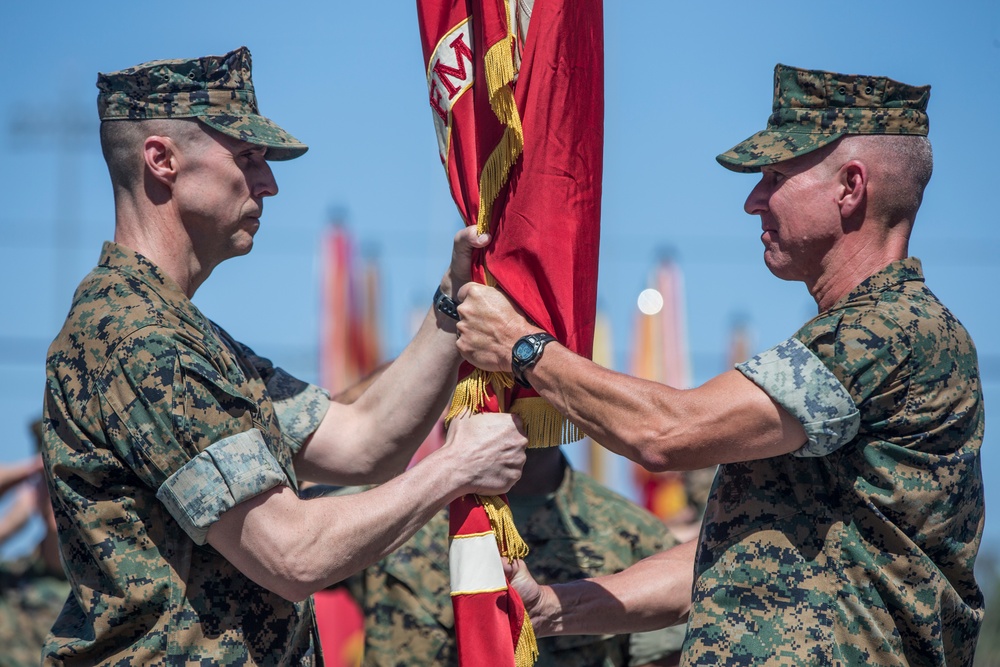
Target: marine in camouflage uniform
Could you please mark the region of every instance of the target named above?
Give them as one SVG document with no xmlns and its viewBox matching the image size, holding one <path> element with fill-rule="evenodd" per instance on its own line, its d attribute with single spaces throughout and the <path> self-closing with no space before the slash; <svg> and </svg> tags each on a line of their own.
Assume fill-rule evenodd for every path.
<svg viewBox="0 0 1000 667">
<path fill-rule="evenodd" d="M 258 112 L 246 48 L 220 56 L 149 63 L 98 77 L 102 145 L 115 192 L 115 241 L 104 244 L 98 266 L 79 285 L 63 328 L 49 349 L 44 412 L 44 463 L 58 526 L 61 553 L 73 592 L 50 632 L 44 651 L 45 664 L 116 665 L 309 665 L 322 663 L 310 594 L 381 557 L 451 499 L 468 492 L 502 493 L 518 478 L 526 442 L 510 416 L 478 416 L 458 421 L 444 447 L 411 473 L 401 470 L 445 402 L 459 363 L 453 321 L 430 308 L 413 343 L 387 376 L 410 389 L 403 404 L 381 400 L 389 390 L 375 389 L 364 404 L 332 407 L 326 391 L 297 380 L 256 355 L 204 316 L 189 299 L 218 263 L 251 250 L 265 198 L 278 192 L 269 161 L 298 157 L 307 148 Z M 316 481 L 344 476 L 366 482 L 393 478 L 361 499 L 299 499 L 297 476 L 303 472 Z M 438 289 L 451 294 L 467 279 L 471 237 L 458 233 L 450 270 Z M 477 456 L 494 462 L 493 468 L 458 465 Z"/>
<path fill-rule="evenodd" d="M 621 571 L 638 560 L 677 544 L 659 519 L 567 465 L 558 450 L 532 450 L 534 456 L 558 456 L 562 461 L 562 480 L 553 494 L 529 495 L 512 488 L 508 496 L 517 528 L 531 550 L 525 561 L 540 582 L 554 583 Z M 362 606 L 365 614 L 364 664 L 377 667 L 457 666 L 457 656 L 449 578 L 448 513 L 446 509 L 435 516 L 397 551 L 348 581 L 349 589 Z M 548 637 L 539 639 L 537 667 L 639 667 L 676 656 L 683 639 L 683 626 L 632 635 Z M 531 456 L 526 465 L 534 466 Z"/>
<path fill-rule="evenodd" d="M 983 527 L 983 491 L 978 460 L 984 425 L 975 349 L 965 329 L 925 286 L 919 261 L 910 257 L 873 276 L 782 344 L 738 367 L 792 413 L 807 421 L 813 408 L 802 397 L 814 397 L 817 404 L 829 393 L 815 382 L 830 371 L 858 407 L 856 437 L 839 448 L 720 466 L 703 526 L 686 648 L 687 664 L 932 665 L 971 664 L 984 604 L 972 570 Z"/>
<path fill-rule="evenodd" d="M 43 482 L 23 475 L 26 470 L 15 477 L 23 480 L 21 489 L 27 502 L 25 508 L 41 519 L 45 529 L 43 537 L 31 553 L 13 560 L 0 562 L 0 667 L 37 667 L 46 636 L 63 607 L 70 593 L 70 588 L 59 557 L 59 549 L 49 495 Z M 38 450 L 41 446 L 41 419 L 34 421 L 31 426 Z"/>
<path fill-rule="evenodd" d="M 314 624 L 310 602 L 292 603 L 251 581 L 205 542 L 208 526 L 228 509 L 279 484 L 297 486 L 291 458 L 322 418 L 329 400 L 321 389 L 295 380 L 245 348 L 208 320 L 167 275 L 139 254 L 108 241 L 98 266 L 79 286 L 63 330 L 50 348 L 45 412 L 47 466 L 55 472 L 53 493 L 66 566 L 75 592 L 55 624 L 46 647 L 48 660 L 94 664 L 103 660 L 140 664 L 181 659 L 220 665 L 310 663 L 314 654 Z"/>
<path fill-rule="evenodd" d="M 971 665 L 982 617 L 983 599 L 972 572 L 985 518 L 979 455 L 985 425 L 976 351 L 968 332 L 925 285 L 919 259 L 907 258 L 888 264 L 805 325 L 789 340 L 736 367 L 803 424 L 839 418 L 835 429 L 855 436 L 846 443 L 815 438 L 798 454 L 719 466 L 701 535 L 689 632 L 685 646 L 686 664 Z M 775 71 L 775 110 L 766 129 L 719 157 L 720 164 L 737 171 L 752 171 L 826 145 L 846 133 L 926 135 L 928 87 L 913 87 L 882 77 L 852 76 L 778 66 Z"/>
<path fill-rule="evenodd" d="M 231 339 L 200 312 L 173 279 L 139 253 L 107 241 L 98 264 L 77 289 L 63 329 L 49 349 L 44 420 L 45 454 L 64 560 L 74 592 L 53 627 L 44 651 L 46 663 L 154 664 L 182 660 L 222 665 L 310 663 L 315 656 L 311 604 L 290 602 L 252 582 L 205 542 L 208 528 L 224 511 L 277 485 L 297 486 L 291 460 L 302 440 L 316 429 L 330 400 L 322 390 L 294 380 Z M 272 145 L 277 160 L 300 156 L 307 148 L 258 113 L 250 73 L 250 53 L 244 47 L 221 57 L 157 61 L 98 77 L 98 109 L 102 122 L 193 117 L 230 136 Z"/>
<path fill-rule="evenodd" d="M 696 555 L 686 543 L 617 576 L 598 578 L 599 587 L 573 583 L 537 589 L 528 578 L 515 579 L 541 635 L 633 626 L 652 616 L 667 619 L 689 613 L 682 665 L 971 665 L 984 604 L 973 570 L 985 520 L 980 462 L 984 417 L 976 350 L 966 330 L 924 284 L 920 261 L 908 256 L 908 239 L 933 167 L 926 109 L 931 89 L 876 76 L 849 75 L 777 65 L 774 76 L 774 107 L 766 128 L 717 158 L 723 166 L 738 172 L 763 172 L 744 209 L 761 220 L 765 264 L 779 278 L 805 282 L 820 313 L 788 340 L 692 390 L 679 390 L 607 372 L 552 342 L 527 375 L 533 387 L 600 443 L 652 469 L 688 469 L 721 463 L 709 497 Z M 534 329 L 492 289 L 465 289 L 461 351 L 469 362 L 492 371 L 503 347 Z M 669 584 L 684 581 L 693 562 L 695 581 L 690 599 Z M 634 572 L 658 577 L 645 587 Z"/>
</svg>

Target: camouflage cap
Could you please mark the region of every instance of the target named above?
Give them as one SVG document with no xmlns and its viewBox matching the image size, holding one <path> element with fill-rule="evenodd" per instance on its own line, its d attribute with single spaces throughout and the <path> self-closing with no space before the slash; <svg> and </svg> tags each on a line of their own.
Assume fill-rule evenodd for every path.
<svg viewBox="0 0 1000 667">
<path fill-rule="evenodd" d="M 927 135 L 929 126 L 926 110 L 930 94 L 930 86 L 910 86 L 885 77 L 841 74 L 815 70 L 805 70 L 777 64 L 774 71 L 773 112 L 768 120 L 767 127 L 716 158 L 722 166 L 737 172 L 759 172 L 762 166 L 777 163 L 822 147 L 848 134 L 876 134 Z"/>
<path fill-rule="evenodd" d="M 267 118 L 260 115 L 251 77 L 251 54 L 245 46 L 221 56 L 206 56 L 201 58 L 151 61 L 116 72 L 98 74 L 98 110 L 101 121 L 165 118 L 195 118 L 222 133 L 246 142 L 267 147 L 266 158 L 270 160 L 288 160 L 304 154 L 308 147 Z"/>
</svg>

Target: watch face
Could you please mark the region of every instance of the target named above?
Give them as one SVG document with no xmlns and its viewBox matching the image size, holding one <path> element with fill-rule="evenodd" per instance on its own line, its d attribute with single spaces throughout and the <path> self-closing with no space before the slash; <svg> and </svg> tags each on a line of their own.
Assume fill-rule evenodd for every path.
<svg viewBox="0 0 1000 667">
<path fill-rule="evenodd" d="M 513 353 L 518 360 L 523 361 L 529 359 L 532 355 L 534 348 L 528 341 L 521 340 L 514 346 Z"/>
</svg>

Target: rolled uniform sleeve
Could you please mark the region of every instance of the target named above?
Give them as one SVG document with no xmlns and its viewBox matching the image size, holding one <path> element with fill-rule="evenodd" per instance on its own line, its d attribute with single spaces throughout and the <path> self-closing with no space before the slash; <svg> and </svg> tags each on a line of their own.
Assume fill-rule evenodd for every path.
<svg viewBox="0 0 1000 667">
<path fill-rule="evenodd" d="M 166 480 L 157 491 L 157 497 L 196 544 L 203 545 L 206 541 L 208 529 L 226 511 L 246 500 L 286 482 L 285 473 L 267 447 L 262 434 L 257 428 L 221 440 L 196 456 Z"/>
<path fill-rule="evenodd" d="M 200 350 L 192 349 L 166 331 L 162 333 L 146 331 L 124 340 L 104 368 L 100 389 L 109 439 L 115 450 L 143 482 L 156 492 L 156 496 L 195 543 L 205 544 L 208 528 L 229 508 L 281 484 L 294 486 L 288 470 L 278 459 L 281 434 L 262 388 L 255 391 L 254 378 L 247 376 L 234 359 L 222 357 L 213 364 Z"/>
<path fill-rule="evenodd" d="M 825 456 L 837 450 L 856 436 L 860 425 L 860 414 L 851 395 L 839 380 L 816 355 L 797 338 L 791 338 L 735 367 L 801 423 L 807 435 L 807 441 L 800 449 L 791 453 L 796 456 L 809 457 Z"/>
</svg>

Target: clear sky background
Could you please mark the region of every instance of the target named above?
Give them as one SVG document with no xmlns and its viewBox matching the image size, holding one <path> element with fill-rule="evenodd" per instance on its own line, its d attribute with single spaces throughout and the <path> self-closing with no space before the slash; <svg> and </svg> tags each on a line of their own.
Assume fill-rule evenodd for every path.
<svg viewBox="0 0 1000 667">
<path fill-rule="evenodd" d="M 413 1 L 225 4 L 183 0 L 157 3 L 8 2 L 0 28 L 0 451 L 0 461 L 16 460 L 32 453 L 28 424 L 41 410 L 45 351 L 65 316 L 75 286 L 97 260 L 101 243 L 113 234 L 113 201 L 98 142 L 95 75 L 154 59 L 220 54 L 244 44 L 251 48 L 260 109 L 311 147 L 303 159 L 273 164 L 281 193 L 267 202 L 253 253 L 222 265 L 194 297 L 200 308 L 241 340 L 304 379 L 315 380 L 318 330 L 319 238 L 333 210 L 342 210 L 364 253 L 377 258 L 382 270 L 384 342 L 387 353 L 396 355 L 408 339 L 412 309 L 426 306 L 449 257 L 451 237 L 460 225 L 437 155 Z M 724 370 L 728 336 L 735 319 L 750 326 L 754 353 L 785 339 L 816 311 L 803 285 L 778 281 L 763 267 L 759 222 L 741 209 L 756 177 L 729 173 L 713 157 L 763 127 L 770 110 L 774 64 L 889 76 L 908 83 L 933 85 L 929 110 L 936 165 L 914 233 L 910 252 L 923 260 L 927 282 L 970 330 L 978 346 L 988 410 L 1000 403 L 1000 219 L 996 203 L 1000 182 L 1000 4 L 994 0 L 795 4 L 610 0 L 606 6 L 606 140 L 599 304 L 612 320 L 616 368 L 626 369 L 638 295 L 658 257 L 669 252 L 685 274 L 688 329 L 696 382 Z M 983 458 L 989 507 L 1000 501 L 1000 429 L 988 422 Z M 987 517 L 987 543 L 1000 549 L 1000 521 Z"/>
</svg>

